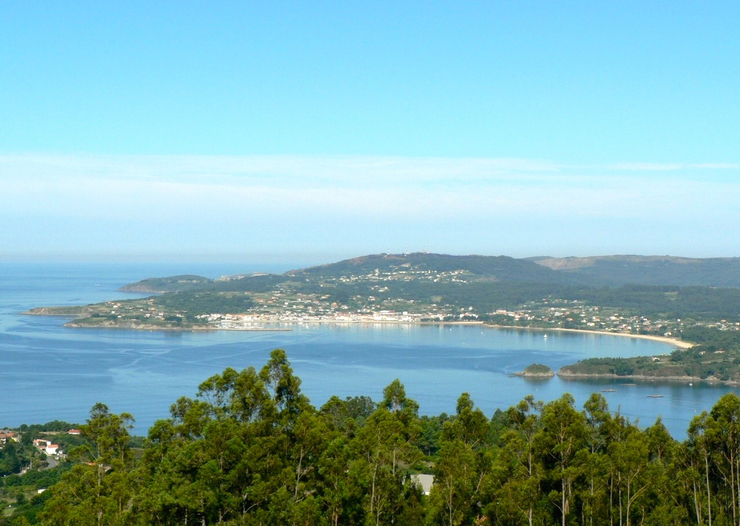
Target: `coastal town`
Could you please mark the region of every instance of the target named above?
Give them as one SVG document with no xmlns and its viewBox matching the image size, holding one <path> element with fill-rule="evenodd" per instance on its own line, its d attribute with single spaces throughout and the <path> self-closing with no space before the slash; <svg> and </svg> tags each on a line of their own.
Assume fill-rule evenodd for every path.
<svg viewBox="0 0 740 526">
<path fill-rule="evenodd" d="M 458 300 L 454 293 L 458 289 L 477 291 L 495 290 L 501 283 L 496 277 L 462 268 L 435 269 L 428 265 L 401 260 L 373 268 L 335 268 L 331 265 L 290 272 L 283 275 L 258 274 L 227 276 L 211 280 L 189 276 L 146 280 L 121 289 L 142 292 L 155 292 L 159 294 L 144 298 L 112 301 L 79 307 L 43 307 L 31 310 L 29 314 L 68 316 L 74 318 L 66 324 L 73 327 L 109 327 L 160 330 L 288 330 L 295 323 L 368 324 L 398 323 L 403 324 L 444 323 L 483 324 L 502 327 L 590 331 L 664 338 L 679 340 L 686 327 L 701 327 L 723 331 L 740 331 L 740 322 L 717 316 L 700 319 L 650 315 L 635 307 L 597 305 L 581 299 L 564 299 L 552 293 L 535 298 L 526 298 L 514 306 L 508 297 L 498 303 L 482 293 L 476 296 L 467 292 Z"/>
<path fill-rule="evenodd" d="M 596 377 L 669 378 L 740 385 L 740 292 L 736 288 L 660 285 L 593 286 L 594 277 L 578 278 L 572 274 L 564 275 L 533 262 L 506 257 L 462 256 L 419 253 L 398 255 L 380 254 L 279 274 L 248 274 L 211 279 L 192 275 L 151 278 L 123 287 L 120 291 L 150 294 L 145 297 L 69 307 L 40 307 L 27 314 L 68 316 L 67 327 L 175 331 L 289 331 L 300 325 L 467 324 L 483 327 L 522 329 L 544 331 L 574 331 L 616 335 L 662 341 L 686 352 L 646 357 L 583 360 L 560 369 L 558 375 L 575 379 Z M 635 279 L 641 264 L 653 265 L 654 261 L 648 257 L 625 279 Z"/>
</svg>

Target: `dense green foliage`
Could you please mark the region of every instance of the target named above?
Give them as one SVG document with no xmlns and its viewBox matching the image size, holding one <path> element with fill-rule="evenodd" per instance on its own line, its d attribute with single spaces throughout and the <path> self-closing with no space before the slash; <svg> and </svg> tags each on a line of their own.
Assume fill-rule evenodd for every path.
<svg viewBox="0 0 740 526">
<path fill-rule="evenodd" d="M 238 293 L 219 294 L 208 291 L 192 291 L 186 292 L 169 293 L 153 298 L 154 305 L 159 308 L 181 311 L 189 317 L 205 314 L 218 313 L 224 314 L 244 312 L 253 306 L 254 302 L 250 296 L 244 292 Z"/>
<path fill-rule="evenodd" d="M 379 304 L 386 300 L 398 298 L 415 302 L 420 305 L 437 303 L 458 308 L 472 308 L 476 313 L 487 313 L 500 309 L 518 309 L 525 303 L 550 297 L 568 301 L 578 301 L 591 305 L 616 309 L 629 313 L 672 318 L 700 320 L 740 320 L 740 289 L 718 289 L 707 287 L 674 287 L 625 285 L 617 288 L 565 285 L 554 283 L 477 281 L 440 283 L 413 280 L 388 283 L 387 290 L 373 291 L 370 283 L 345 283 L 319 284 L 312 281 L 292 281 L 282 277 L 261 276 L 206 285 L 203 290 L 163 294 L 153 298 L 154 304 L 161 308 L 187 312 L 191 315 L 215 313 L 234 313 L 245 312 L 254 305 L 249 293 L 269 291 L 278 284 L 288 285 L 300 294 L 326 294 L 334 301 L 355 308 L 359 305 L 351 298 L 374 296 Z M 496 321 L 494 317 L 482 314 L 480 319 Z"/>
<path fill-rule="evenodd" d="M 24 524 L 24 520 L 32 524 L 38 523 L 38 514 L 44 509 L 46 501 L 51 497 L 51 493 L 44 490 L 61 481 L 63 475 L 72 468 L 72 463 L 62 463 L 59 467 L 45 470 L 32 470 L 22 475 L 11 475 L 0 479 L 0 502 L 10 502 L 14 503 L 13 514 L 13 524 Z"/>
<path fill-rule="evenodd" d="M 337 277 L 360 274 L 370 274 L 376 271 L 387 272 L 410 270 L 442 272 L 463 271 L 468 274 L 482 278 L 504 282 L 514 281 L 539 282 L 575 282 L 572 278 L 537 264 L 529 260 L 502 256 L 479 256 L 475 255 L 463 256 L 423 253 L 413 253 L 409 254 L 385 254 L 371 255 L 296 271 L 288 272 L 292 276 L 301 277 L 306 276 Z"/>
<path fill-rule="evenodd" d="M 527 366 L 523 372 L 524 374 L 533 375 L 555 375 L 551 368 L 545 365 L 535 363 Z"/>
<path fill-rule="evenodd" d="M 516 309 L 528 302 L 551 298 L 616 309 L 633 314 L 700 320 L 740 319 L 740 288 L 718 288 L 713 286 L 718 269 L 728 266 L 740 269 L 740 259 L 698 260 L 657 261 L 599 260 L 594 266 L 570 271 L 556 271 L 527 260 L 507 257 L 473 256 L 454 256 L 434 254 L 368 256 L 277 275 L 253 275 L 224 280 L 184 280 L 182 276 L 163 278 L 156 282 L 161 290 L 178 290 L 156 298 L 155 303 L 162 307 L 187 311 L 191 314 L 244 312 L 252 306 L 248 295 L 283 289 L 305 294 L 325 294 L 337 303 L 356 308 L 369 296 L 376 296 L 378 304 L 388 300 L 401 299 L 423 305 L 437 304 L 466 309 L 470 307 L 484 319 L 492 319 L 487 314 L 499 309 Z M 595 273 L 597 268 L 618 265 L 622 270 L 620 279 L 605 280 L 609 272 Z M 660 273 L 643 274 L 639 270 L 674 268 L 672 280 L 659 279 Z M 455 273 L 451 279 L 424 280 L 426 271 L 440 274 Z M 372 277 L 376 273 L 395 276 L 390 280 L 383 280 L 380 290 Z M 150 286 L 156 280 L 148 279 L 130 286 Z M 360 276 L 368 279 L 346 279 Z M 655 277 L 647 281 L 646 274 Z M 166 283 L 175 284 L 168 289 Z"/>
<path fill-rule="evenodd" d="M 173 330 L 220 328 L 228 315 L 248 314 L 248 319 L 229 317 L 227 322 L 282 321 L 309 318 L 333 321 L 372 316 L 380 312 L 409 315 L 405 321 L 481 321 L 507 326 L 600 330 L 676 336 L 681 331 L 708 325 L 738 331 L 740 327 L 740 288 L 714 288 L 713 283 L 731 283 L 715 279 L 720 268 L 740 269 L 740 259 L 707 260 L 631 257 L 595 258 L 586 265 L 559 271 L 528 260 L 500 257 L 427 254 L 383 255 L 363 257 L 281 274 L 251 274 L 213 280 L 196 276 L 175 276 L 168 278 L 151 278 L 123 288 L 127 290 L 165 292 L 149 298 L 107 302 L 81 307 L 52 307 L 32 309 L 31 313 L 76 316 L 68 325 L 78 327 L 117 327 Z M 606 280 L 595 270 L 602 266 L 622 268 L 619 279 Z M 662 267 L 668 271 L 672 279 L 660 279 Z M 644 276 L 634 269 L 645 269 Z"/>
<path fill-rule="evenodd" d="M 188 291 L 213 281 L 208 278 L 196 275 L 176 275 L 176 276 L 153 278 L 147 278 L 136 283 L 124 286 L 120 290 L 126 292 L 169 292 Z"/>
<path fill-rule="evenodd" d="M 407 397 L 398 379 L 385 388 L 383 400 L 376 405 L 368 397 L 332 398 L 318 411 L 304 397 L 283 351 L 275 350 L 263 369 L 227 370 L 204 381 L 196 399 L 181 398 L 171 407 L 171 417 L 152 426 L 142 457 L 135 459 L 130 450 L 130 414 L 112 415 L 102 403 L 95 406 L 82 430 L 88 442 L 71 455 L 79 462 L 32 505 L 44 510 L 0 519 L 0 524 L 93 525 L 219 524 L 224 525 L 372 525 L 566 525 L 639 524 L 662 525 L 705 524 L 724 526 L 740 522 L 740 399 L 732 394 L 723 396 L 711 411 L 695 417 L 683 442 L 674 441 L 660 421 L 642 430 L 608 409 L 604 397 L 595 393 L 580 411 L 569 394 L 544 405 L 532 397 L 488 419 L 465 393 L 459 398 L 454 416 L 418 417 L 418 405 Z M 412 475 L 421 472 L 435 475 L 430 495 L 424 495 Z"/>
<path fill-rule="evenodd" d="M 638 376 L 654 378 L 685 377 L 740 383 L 740 334 L 736 331 L 724 331 L 702 327 L 694 327 L 686 330 L 683 337 L 700 343 L 687 350 L 675 350 L 670 356 L 621 358 L 595 358 L 583 360 L 576 364 L 563 367 L 559 374 Z"/>
<path fill-rule="evenodd" d="M 32 459 L 32 450 L 30 446 L 19 442 L 8 440 L 4 445 L 0 446 L 0 477 L 2 477 L 20 472 L 22 467 L 29 464 Z"/>
<path fill-rule="evenodd" d="M 502 282 L 555 283 L 599 287 L 603 286 L 616 287 L 630 284 L 668 286 L 698 286 L 732 288 L 740 288 L 740 258 L 712 258 L 698 259 L 671 257 L 629 256 L 607 256 L 587 258 L 563 258 L 552 264 L 553 258 L 539 258 L 519 259 L 503 256 L 460 256 L 424 253 L 405 254 L 381 254 L 364 256 L 329 264 L 288 272 L 280 276 L 271 275 L 243 276 L 248 280 L 262 284 L 292 279 L 341 277 L 346 275 L 369 274 L 377 271 L 390 272 L 408 269 L 429 270 L 440 272 L 462 270 L 472 276 Z M 151 278 L 126 286 L 122 290 L 179 291 L 210 287 L 214 290 L 235 290 L 240 280 L 216 281 L 201 277 L 188 275 L 163 278 Z"/>
<path fill-rule="evenodd" d="M 18 429 L 24 433 L 28 431 L 49 432 L 67 432 L 68 430 L 78 428 L 80 424 L 70 423 L 59 420 L 55 420 L 42 424 L 34 424 L 30 425 L 24 424 Z"/>
</svg>

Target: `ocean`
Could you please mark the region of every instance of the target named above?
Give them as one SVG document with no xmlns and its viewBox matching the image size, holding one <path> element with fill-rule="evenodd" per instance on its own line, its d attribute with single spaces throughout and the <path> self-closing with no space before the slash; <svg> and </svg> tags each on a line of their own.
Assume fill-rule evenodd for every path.
<svg viewBox="0 0 740 526">
<path fill-rule="evenodd" d="M 465 391 L 487 415 L 515 404 L 529 393 L 546 402 L 570 392 L 580 408 L 592 392 L 602 392 L 612 409 L 645 427 L 660 417 L 675 437 L 683 440 L 690 420 L 704 410 L 709 410 L 722 394 L 736 390 L 727 386 L 658 382 L 635 383 L 613 380 L 567 381 L 559 379 L 531 380 L 508 376 L 533 363 L 543 363 L 554 369 L 587 357 L 654 355 L 671 352 L 671 345 L 647 340 L 604 335 L 483 328 L 479 326 L 339 325 L 290 325 L 290 331 L 270 332 L 223 331 L 213 332 L 166 332 L 64 328 L 64 318 L 21 315 L 22 311 L 39 306 L 86 304 L 136 295 L 117 292 L 118 287 L 144 278 L 187 273 L 212 277 L 254 271 L 284 271 L 292 266 L 267 268 L 250 265 L 53 263 L 0 263 L 0 428 L 58 420 L 83 423 L 94 403 L 103 402 L 114 412 L 131 412 L 136 419 L 135 434 L 144 434 L 157 419 L 168 417 L 170 406 L 181 396 L 195 397 L 200 383 L 226 368 L 262 367 L 275 347 L 285 349 L 296 375 L 302 379 L 302 390 L 318 408 L 331 396 L 367 395 L 379 401 L 383 388 L 397 378 L 405 385 L 407 395 L 419 402 L 421 414 L 453 413 L 458 396 Z"/>
</svg>

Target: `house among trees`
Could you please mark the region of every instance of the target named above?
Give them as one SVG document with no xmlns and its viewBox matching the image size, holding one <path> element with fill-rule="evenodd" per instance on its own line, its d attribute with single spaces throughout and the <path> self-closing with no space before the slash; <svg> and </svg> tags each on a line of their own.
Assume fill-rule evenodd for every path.
<svg viewBox="0 0 740 526">
<path fill-rule="evenodd" d="M 33 444 L 39 451 L 43 452 L 48 455 L 55 455 L 59 453 L 59 445 L 51 443 L 49 441 L 42 439 L 34 439 Z"/>
<path fill-rule="evenodd" d="M 434 482 L 434 476 L 429 474 L 416 474 L 412 476 L 412 480 L 420 486 L 424 495 L 429 495 Z"/>
</svg>

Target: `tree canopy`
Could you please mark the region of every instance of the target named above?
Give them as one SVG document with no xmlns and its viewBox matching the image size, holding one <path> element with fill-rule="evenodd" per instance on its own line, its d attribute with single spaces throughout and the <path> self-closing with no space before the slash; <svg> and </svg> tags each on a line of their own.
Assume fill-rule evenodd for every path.
<svg viewBox="0 0 740 526">
<path fill-rule="evenodd" d="M 275 349 L 262 369 L 226 370 L 203 381 L 194 400 L 183 396 L 172 405 L 169 418 L 155 422 L 142 448 L 133 449 L 129 432 L 133 415 L 111 413 L 105 404 L 96 404 L 81 429 L 85 442 L 70 452 L 70 460 L 50 490 L 1 520 L 0 525 L 42 524 L 51 526 L 76 525 L 364 525 L 619 525 L 740 524 L 740 398 L 733 394 L 724 395 L 711 410 L 692 420 L 685 442 L 674 441 L 660 420 L 643 430 L 609 409 L 602 395 L 593 394 L 580 410 L 568 394 L 545 404 L 530 395 L 515 406 L 486 417 L 466 392 L 457 399 L 455 415 L 418 416 L 418 404 L 408 397 L 400 380 L 395 380 L 383 390 L 383 400 L 376 404 L 367 397 L 333 398 L 317 410 L 303 394 L 284 351 Z M 428 495 L 423 492 L 417 474 L 432 474 L 434 482 Z M 18 452 L 8 443 L 0 452 L 0 460 L 7 462 Z M 13 484 L 21 484 L 21 477 L 6 477 Z"/>
</svg>

